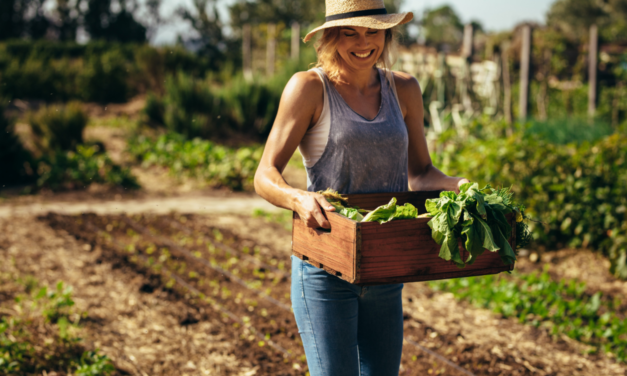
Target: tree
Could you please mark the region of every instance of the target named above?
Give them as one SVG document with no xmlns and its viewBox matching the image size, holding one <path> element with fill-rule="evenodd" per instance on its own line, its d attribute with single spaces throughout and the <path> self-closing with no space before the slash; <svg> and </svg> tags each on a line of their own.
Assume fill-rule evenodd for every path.
<svg viewBox="0 0 627 376">
<path fill-rule="evenodd" d="M 451 6 L 446 5 L 435 9 L 426 11 L 422 20 L 422 28 L 423 36 L 427 45 L 435 47 L 442 50 L 455 51 L 460 48 L 463 36 L 463 25 L 459 17 Z"/>
<path fill-rule="evenodd" d="M 183 7 L 179 7 L 176 12 L 182 19 L 190 23 L 197 35 L 184 39 L 179 36 L 179 38 L 184 44 L 191 45 L 197 49 L 199 54 L 208 57 L 215 67 L 219 66 L 218 62 L 224 58 L 224 52 L 227 48 L 227 42 L 223 34 L 223 24 L 218 13 L 215 0 L 193 0 L 194 8 L 193 12 Z"/>
<path fill-rule="evenodd" d="M 547 24 L 557 28 L 563 32 L 572 40 L 583 40 L 587 39 L 589 29 L 592 24 L 596 24 L 599 28 L 600 35 L 604 40 L 611 41 L 623 41 L 627 40 L 627 0 L 557 0 L 551 7 L 547 15 Z"/>
<path fill-rule="evenodd" d="M 4 40 L 14 38 L 21 38 L 27 34 L 27 25 L 25 15 L 31 0 L 1 0 L 0 3 L 0 28 L 0 40 Z"/>
<path fill-rule="evenodd" d="M 78 7 L 79 3 L 77 0 L 70 4 L 70 0 L 57 0 L 56 12 L 56 19 L 55 27 L 58 39 L 64 41 L 76 41 L 77 30 L 79 23 L 80 10 Z"/>
<path fill-rule="evenodd" d="M 133 14 L 137 9 L 137 3 L 134 1 L 129 2 L 123 1 L 118 2 L 122 10 L 116 13 L 112 11 L 111 0 L 87 0 L 87 9 L 83 18 L 83 23 L 91 39 L 99 39 L 124 42 L 146 42 L 146 28 L 134 19 Z"/>
</svg>

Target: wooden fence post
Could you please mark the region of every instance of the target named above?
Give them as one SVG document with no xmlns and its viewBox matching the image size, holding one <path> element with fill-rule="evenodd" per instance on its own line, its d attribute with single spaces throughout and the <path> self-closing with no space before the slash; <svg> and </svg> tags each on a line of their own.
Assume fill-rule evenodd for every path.
<svg viewBox="0 0 627 376">
<path fill-rule="evenodd" d="M 461 87 L 461 101 L 466 111 L 472 111 L 472 101 L 470 95 L 472 88 L 472 80 L 470 68 L 473 52 L 474 29 L 471 23 L 465 25 L 464 30 L 462 54 L 464 58 L 463 75 L 461 79 L 462 84 Z"/>
<path fill-rule="evenodd" d="M 522 42 L 521 59 L 520 82 L 519 112 L 519 119 L 524 120 L 528 117 L 529 84 L 530 66 L 531 42 L 531 28 L 528 24 L 522 27 Z"/>
<path fill-rule="evenodd" d="M 243 70 L 244 78 L 249 81 L 253 79 L 252 66 L 251 41 L 251 24 L 244 24 L 242 31 L 243 47 L 242 54 L 243 66 Z"/>
<path fill-rule="evenodd" d="M 300 55 L 300 24 L 297 22 L 293 22 L 291 26 L 291 58 L 294 60 L 298 60 Z"/>
<path fill-rule="evenodd" d="M 513 120 L 512 117 L 512 111 L 511 107 L 512 103 L 511 80 L 510 72 L 509 57 L 509 51 L 510 43 L 503 43 L 501 46 L 501 63 L 502 67 L 503 89 L 504 94 L 503 109 L 504 117 L 506 122 L 511 125 Z"/>
<path fill-rule="evenodd" d="M 276 30 L 276 24 L 267 24 L 267 37 L 266 60 L 266 72 L 267 76 L 271 76 L 274 74 L 275 62 L 276 42 L 275 38 Z"/>
<path fill-rule="evenodd" d="M 598 29 L 597 25 L 591 25 L 590 30 L 589 53 L 589 82 L 588 115 L 590 119 L 594 118 L 596 110 L 597 90 L 597 66 L 598 44 Z"/>
</svg>

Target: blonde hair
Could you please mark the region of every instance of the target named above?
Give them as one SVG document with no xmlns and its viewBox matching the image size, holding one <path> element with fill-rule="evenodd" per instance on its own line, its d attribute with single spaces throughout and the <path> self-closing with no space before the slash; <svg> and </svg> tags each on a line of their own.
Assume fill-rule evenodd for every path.
<svg viewBox="0 0 627 376">
<path fill-rule="evenodd" d="M 337 46 L 340 38 L 340 26 L 325 29 L 322 35 L 315 44 L 317 56 L 317 62 L 315 66 L 323 69 L 325 73 L 331 81 L 335 81 L 339 79 L 339 72 L 342 59 L 337 50 Z M 386 76 L 388 80 L 392 79 L 391 68 L 396 60 L 396 43 L 395 32 L 391 29 L 385 29 L 385 44 L 381 55 L 375 65 L 376 67 L 384 69 Z"/>
</svg>

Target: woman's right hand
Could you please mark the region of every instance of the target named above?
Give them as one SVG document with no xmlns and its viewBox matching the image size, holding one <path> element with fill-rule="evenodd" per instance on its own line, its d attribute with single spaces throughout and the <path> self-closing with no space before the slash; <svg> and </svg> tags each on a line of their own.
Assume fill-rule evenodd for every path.
<svg viewBox="0 0 627 376">
<path fill-rule="evenodd" d="M 333 211 L 336 209 L 331 205 L 330 205 L 323 195 L 313 192 L 301 191 L 295 196 L 294 211 L 296 211 L 303 222 L 310 228 L 319 228 L 330 229 L 331 227 L 329 222 L 324 213 L 324 211 Z"/>
</svg>

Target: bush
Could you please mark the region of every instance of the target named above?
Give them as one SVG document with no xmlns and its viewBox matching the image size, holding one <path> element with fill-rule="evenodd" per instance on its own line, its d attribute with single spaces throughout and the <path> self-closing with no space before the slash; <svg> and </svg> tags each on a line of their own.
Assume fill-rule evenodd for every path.
<svg viewBox="0 0 627 376">
<path fill-rule="evenodd" d="M 77 84 L 80 89 L 80 98 L 85 101 L 92 101 L 104 103 L 115 102 L 125 102 L 129 98 L 131 91 L 128 86 L 129 76 L 129 69 L 128 64 L 121 52 L 117 50 L 112 50 L 99 55 L 91 55 L 83 59 L 84 66 L 77 78 Z"/>
<path fill-rule="evenodd" d="M 210 185 L 216 187 L 226 187 L 236 191 L 252 189 L 253 179 L 263 151 L 263 147 L 244 147 L 236 149 L 218 145 L 212 142 L 199 139 L 188 140 L 183 136 L 172 132 L 159 137 L 155 140 L 142 136 L 129 139 L 128 150 L 137 160 L 142 161 L 145 166 L 157 165 L 169 168 L 171 173 L 175 175 L 184 175 L 204 180 Z"/>
<path fill-rule="evenodd" d="M 481 128 L 482 138 L 473 137 L 442 140 L 445 144 L 443 152 L 433 155 L 434 164 L 449 174 L 467 177 L 482 184 L 488 183 L 499 186 L 512 186 L 517 198 L 528 207 L 526 212 L 540 221 L 531 225 L 536 243 L 551 248 L 567 246 L 592 248 L 612 256 L 615 274 L 627 276 L 627 265 L 616 264 L 622 257 L 624 262 L 625 246 L 618 247 L 619 234 L 627 219 L 627 136 L 623 133 L 617 133 L 592 142 L 588 141 L 563 145 L 552 143 L 536 135 L 526 134 L 524 128 L 510 137 L 505 137 L 497 125 L 486 126 L 477 123 L 472 131 Z"/>
<path fill-rule="evenodd" d="M 83 45 L 72 42 L 30 41 L 16 40 L 0 43 L 0 96 L 5 96 L 11 99 L 37 99 L 47 101 L 66 101 L 76 99 L 86 101 L 111 102 L 125 102 L 130 96 L 150 90 L 163 93 L 163 80 L 166 74 L 172 74 L 180 70 L 195 77 L 203 77 L 215 66 L 208 59 L 197 56 L 181 47 L 171 47 L 157 48 L 141 44 L 93 41 Z"/>
<path fill-rule="evenodd" d="M 38 162 L 37 171 L 38 175 L 37 186 L 41 188 L 47 188 L 53 190 L 66 190 L 86 188 L 92 183 L 98 183 L 134 189 L 140 186 L 129 170 L 114 164 L 106 154 L 100 153 L 97 146 L 77 145 L 76 152 L 56 150 L 53 154 L 43 156 Z"/>
<path fill-rule="evenodd" d="M 218 75 L 210 76 L 206 79 L 198 79 L 188 74 L 180 72 L 173 76 L 167 76 L 164 95 L 159 98 L 153 94 L 148 99 L 144 110 L 149 124 L 160 124 L 170 131 L 184 135 L 189 138 L 199 137 L 208 138 L 226 138 L 238 135 L 247 135 L 262 140 L 268 135 L 277 113 L 280 100 L 284 87 L 294 73 L 307 68 L 306 60 L 288 63 L 280 73 L 270 78 L 258 78 L 248 82 L 241 73 L 233 75 L 232 70 L 225 69 Z"/>
<path fill-rule="evenodd" d="M 4 104 L 0 104 L 0 162 L 0 186 L 11 185 L 32 182 L 34 178 L 32 166 L 33 161 L 29 153 L 23 147 L 19 139 L 14 133 L 14 125 L 12 119 L 7 118 L 4 114 Z"/>
<path fill-rule="evenodd" d="M 74 102 L 65 106 L 59 105 L 45 106 L 35 113 L 30 115 L 28 120 L 30 124 L 34 137 L 35 144 L 42 153 L 47 154 L 59 150 L 63 151 L 74 150 L 78 145 L 83 143 L 83 132 L 88 122 L 88 116 L 82 109 L 80 103 Z"/>
</svg>

